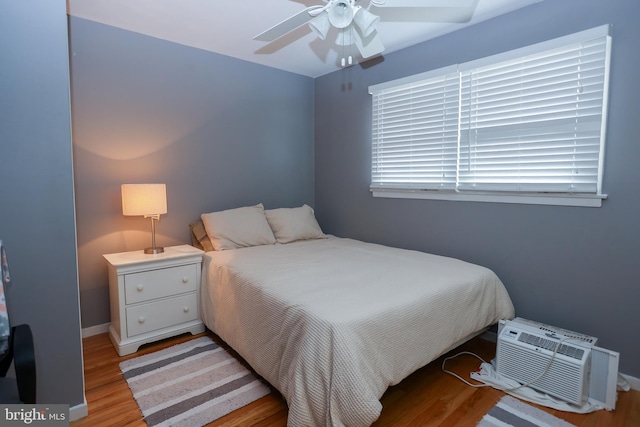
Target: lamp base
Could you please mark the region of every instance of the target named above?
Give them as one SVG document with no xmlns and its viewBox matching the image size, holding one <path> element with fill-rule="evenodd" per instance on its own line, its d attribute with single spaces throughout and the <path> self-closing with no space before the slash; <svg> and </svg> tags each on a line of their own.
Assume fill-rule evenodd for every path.
<svg viewBox="0 0 640 427">
<path fill-rule="evenodd" d="M 144 251 L 145 254 L 157 254 L 165 252 L 163 247 L 148 247 L 150 248 L 145 248 Z"/>
</svg>

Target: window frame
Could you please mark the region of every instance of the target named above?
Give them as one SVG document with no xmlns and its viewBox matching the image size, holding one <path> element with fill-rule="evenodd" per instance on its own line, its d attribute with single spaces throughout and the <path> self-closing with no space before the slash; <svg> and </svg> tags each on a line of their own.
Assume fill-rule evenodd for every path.
<svg viewBox="0 0 640 427">
<path fill-rule="evenodd" d="M 370 192 L 375 197 L 421 199 L 482 202 L 514 203 L 570 206 L 601 207 L 602 201 L 608 197 L 602 191 L 607 117 L 611 46 L 611 25 L 605 25 L 521 48 L 456 65 L 446 67 L 383 83 L 370 86 L 368 91 L 372 95 L 373 117 L 372 129 L 371 178 Z M 455 189 L 423 189 L 416 185 L 406 184 L 387 185 L 374 183 L 374 160 L 376 156 L 376 110 L 376 94 L 381 92 L 438 78 L 450 73 L 454 70 L 461 75 L 468 70 L 512 60 L 531 55 L 554 50 L 572 44 L 585 42 L 600 38 L 605 38 L 604 79 L 601 109 L 600 136 L 596 191 L 592 192 L 523 191 L 476 190 L 460 189 L 458 178 L 456 180 Z M 462 101 L 460 101 L 458 115 L 458 141 L 457 168 L 460 167 L 460 139 Z"/>
</svg>

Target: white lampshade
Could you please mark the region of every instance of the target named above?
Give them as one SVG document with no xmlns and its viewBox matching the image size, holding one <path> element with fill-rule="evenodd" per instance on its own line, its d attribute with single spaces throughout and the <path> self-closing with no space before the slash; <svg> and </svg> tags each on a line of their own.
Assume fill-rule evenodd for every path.
<svg viewBox="0 0 640 427">
<path fill-rule="evenodd" d="M 309 22 L 309 25 L 311 29 L 320 39 L 324 40 L 330 28 L 330 23 L 329 18 L 327 13 L 322 13 L 316 17 Z"/>
<path fill-rule="evenodd" d="M 128 216 L 145 216 L 167 214 L 166 184 L 124 184 L 121 186 L 122 198 L 122 205 L 123 215 Z"/>
<path fill-rule="evenodd" d="M 376 15 L 361 7 L 358 7 L 358 9 L 355 13 L 354 20 L 355 24 L 357 25 L 364 37 L 370 36 L 375 29 L 375 25 L 380 19 L 380 17 Z"/>
</svg>

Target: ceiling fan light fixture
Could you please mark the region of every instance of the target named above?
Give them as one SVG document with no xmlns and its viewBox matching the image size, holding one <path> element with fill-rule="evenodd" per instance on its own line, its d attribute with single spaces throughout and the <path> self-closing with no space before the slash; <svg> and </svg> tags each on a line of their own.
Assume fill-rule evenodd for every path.
<svg viewBox="0 0 640 427">
<path fill-rule="evenodd" d="M 354 18 L 354 9 L 353 0 L 337 0 L 328 8 L 327 12 L 330 23 L 335 27 L 340 29 L 345 28 L 350 25 Z"/>
<path fill-rule="evenodd" d="M 363 36 L 367 37 L 371 35 L 375 29 L 375 25 L 380 21 L 380 17 L 376 15 L 361 7 L 358 7 L 355 13 L 354 20 L 355 23 L 363 35 Z"/>
<path fill-rule="evenodd" d="M 308 24 L 314 34 L 324 41 L 331 26 L 328 15 L 326 13 L 322 13 L 313 19 L 308 23 Z"/>
</svg>

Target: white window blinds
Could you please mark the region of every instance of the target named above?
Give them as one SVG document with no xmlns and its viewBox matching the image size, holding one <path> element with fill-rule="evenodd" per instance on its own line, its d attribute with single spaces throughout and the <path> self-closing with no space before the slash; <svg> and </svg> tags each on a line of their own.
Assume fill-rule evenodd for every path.
<svg viewBox="0 0 640 427">
<path fill-rule="evenodd" d="M 458 145 L 458 121 L 460 76 L 454 66 L 447 72 L 429 73 L 416 76 L 416 80 L 386 88 L 380 86 L 373 94 L 373 107 L 372 188 L 455 189 L 456 182 Z"/>
<path fill-rule="evenodd" d="M 386 189 L 503 192 L 526 192 L 601 194 L 610 46 L 609 27 L 604 26 L 540 44 L 456 66 L 370 87 L 373 97 L 372 190 Z"/>
</svg>

